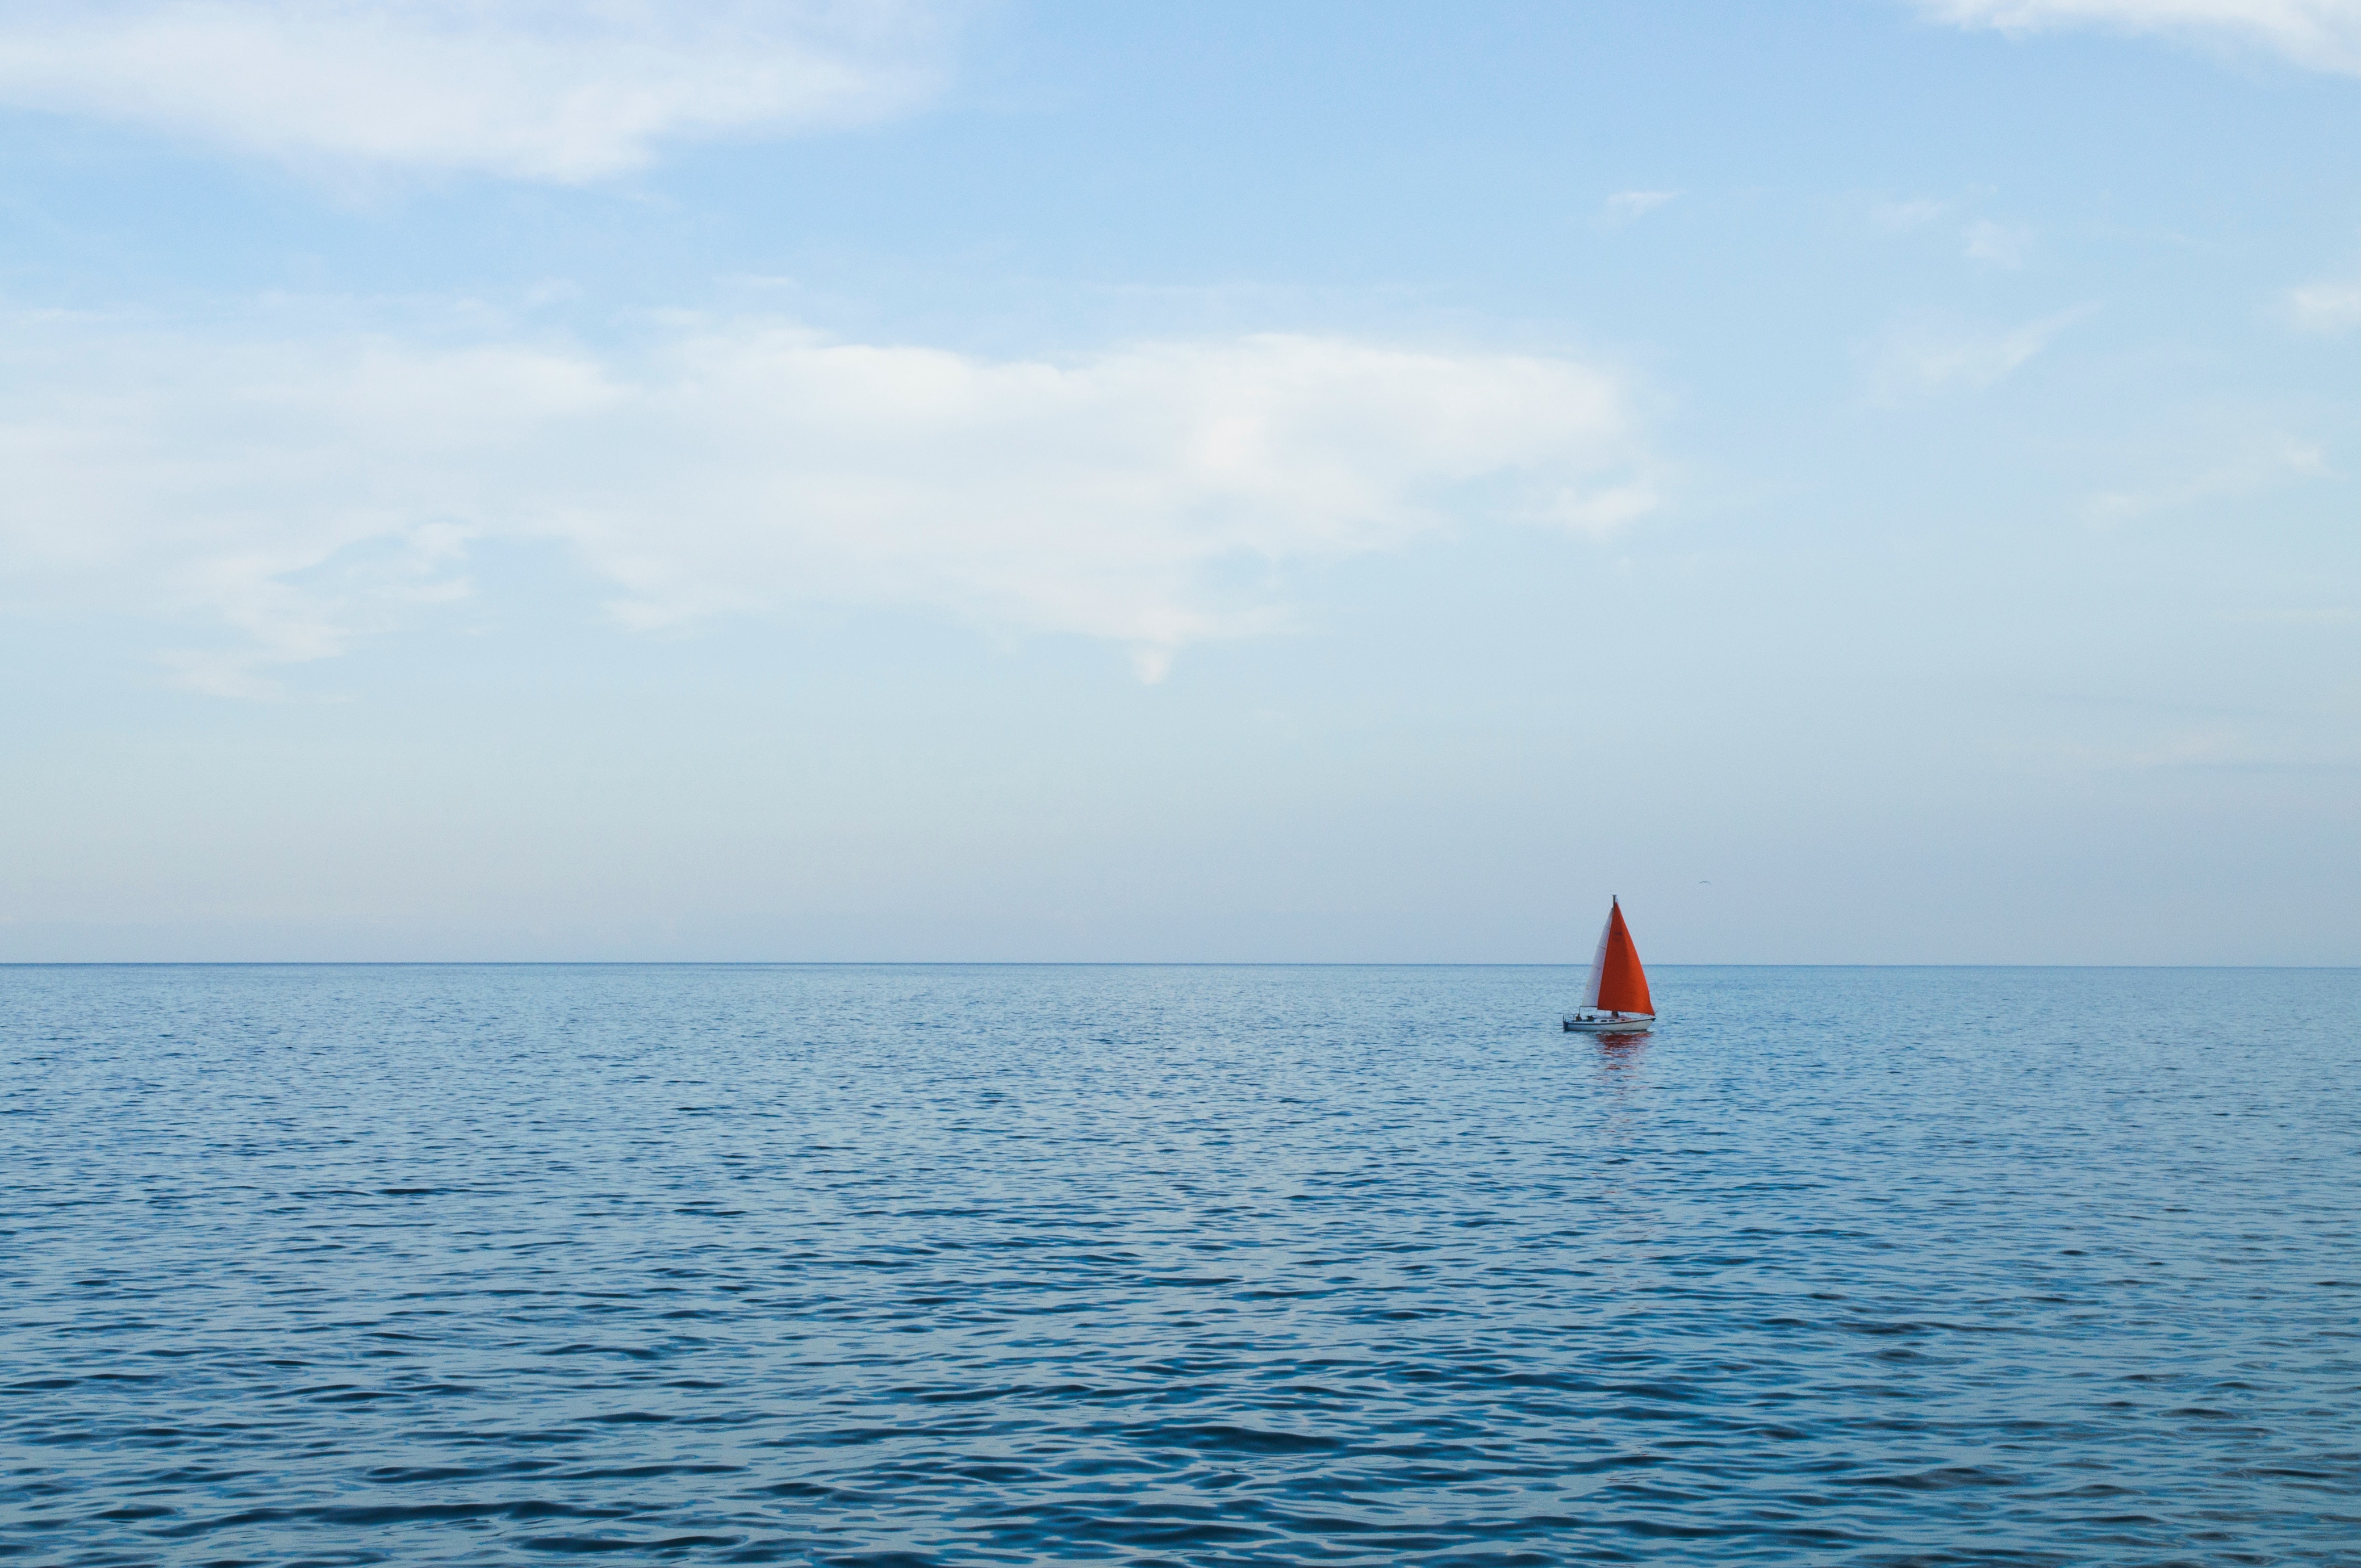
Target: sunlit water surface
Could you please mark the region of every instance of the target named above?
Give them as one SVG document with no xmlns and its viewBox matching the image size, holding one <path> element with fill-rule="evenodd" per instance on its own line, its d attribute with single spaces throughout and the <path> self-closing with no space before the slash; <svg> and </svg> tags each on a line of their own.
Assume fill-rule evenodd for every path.
<svg viewBox="0 0 2361 1568">
<path fill-rule="evenodd" d="M 1621 1044 L 1559 1032 L 1571 970 L 1444 968 L 328 968 L 0 970 L 0 1550 L 41 1563 L 531 1563 L 575 1553 L 698 1563 L 2361 1563 L 2361 972 L 1662 970 L 1658 1029 Z"/>
</svg>

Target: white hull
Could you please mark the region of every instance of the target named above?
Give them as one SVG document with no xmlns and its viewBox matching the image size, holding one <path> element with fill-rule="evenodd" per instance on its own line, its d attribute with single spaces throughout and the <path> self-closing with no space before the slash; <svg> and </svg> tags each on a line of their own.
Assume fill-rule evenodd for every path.
<svg viewBox="0 0 2361 1568">
<path fill-rule="evenodd" d="M 1652 1028 L 1654 1019 L 1651 1016 L 1631 1015 L 1619 1016 L 1598 1015 L 1575 1015 L 1563 1018 L 1564 1031 L 1604 1034 L 1642 1032 Z"/>
</svg>

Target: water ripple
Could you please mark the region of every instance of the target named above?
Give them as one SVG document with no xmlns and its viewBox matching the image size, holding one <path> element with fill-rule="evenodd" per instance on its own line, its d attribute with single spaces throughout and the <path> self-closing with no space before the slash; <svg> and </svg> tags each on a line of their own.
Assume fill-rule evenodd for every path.
<svg viewBox="0 0 2361 1568">
<path fill-rule="evenodd" d="M 2285 970 L 2241 976 L 2243 1039 L 2203 1024 L 2221 976 L 2182 971 L 1665 970 L 1656 1032 L 1601 1044 L 1554 1030 L 1571 977 L 1552 970 L 719 968 L 0 970 L 1 1558 L 57 1564 L 645 1562 L 865 1564 L 1788 1563 L 1975 1564 L 2361 1562 L 2361 974 Z"/>
</svg>

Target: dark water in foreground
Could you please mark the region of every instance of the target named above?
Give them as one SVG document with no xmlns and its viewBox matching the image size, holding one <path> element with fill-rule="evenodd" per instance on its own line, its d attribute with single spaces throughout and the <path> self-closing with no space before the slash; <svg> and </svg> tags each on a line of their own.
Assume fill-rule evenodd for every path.
<svg viewBox="0 0 2361 1568">
<path fill-rule="evenodd" d="M 2361 971 L 1665 970 L 1656 979 L 1670 1023 L 1624 1046 L 1558 1033 L 1572 971 L 1514 969 L 664 968 L 6 969 L 0 989 L 0 1552 L 41 1563 L 616 1562 L 1015 1563 L 2361 1563 Z"/>
</svg>

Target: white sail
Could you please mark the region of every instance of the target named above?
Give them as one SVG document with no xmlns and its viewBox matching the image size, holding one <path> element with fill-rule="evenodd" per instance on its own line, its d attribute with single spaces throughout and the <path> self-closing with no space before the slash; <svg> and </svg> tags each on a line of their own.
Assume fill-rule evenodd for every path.
<svg viewBox="0 0 2361 1568">
<path fill-rule="evenodd" d="M 1580 1005 L 1585 1008 L 1595 1009 L 1598 1005 L 1609 939 L 1613 926 L 1613 909 L 1610 905 L 1610 913 L 1603 926 Z"/>
</svg>

